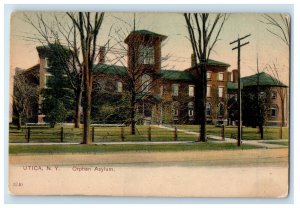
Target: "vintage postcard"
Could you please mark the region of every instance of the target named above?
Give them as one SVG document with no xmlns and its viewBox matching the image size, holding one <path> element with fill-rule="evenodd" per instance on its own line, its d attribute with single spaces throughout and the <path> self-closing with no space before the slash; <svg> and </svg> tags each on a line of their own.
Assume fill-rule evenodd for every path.
<svg viewBox="0 0 300 208">
<path fill-rule="evenodd" d="M 11 195 L 81 195 L 171 197 L 236 197 L 283 198 L 289 195 L 289 82 L 291 49 L 290 14 L 276 13 L 161 13 L 65 12 L 15 12 L 11 14 L 10 59 L 10 113 L 9 136 L 9 190 Z"/>
</svg>

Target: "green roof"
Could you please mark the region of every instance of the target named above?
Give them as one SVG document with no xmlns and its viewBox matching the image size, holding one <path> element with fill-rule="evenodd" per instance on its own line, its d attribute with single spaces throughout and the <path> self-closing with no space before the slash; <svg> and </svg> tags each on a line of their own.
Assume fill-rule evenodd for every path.
<svg viewBox="0 0 300 208">
<path fill-rule="evenodd" d="M 153 31 L 143 30 L 137 30 L 133 31 L 126 37 L 124 41 L 125 41 L 126 44 L 132 36 L 134 39 L 136 35 L 140 35 L 142 36 L 154 38 L 158 38 L 162 41 L 166 39 L 167 37 L 167 36 L 152 32 Z"/>
<path fill-rule="evenodd" d="M 191 73 L 187 71 L 170 70 L 161 70 L 161 72 L 160 74 L 162 79 L 168 80 L 185 81 L 192 81 L 193 79 L 193 77 Z"/>
<path fill-rule="evenodd" d="M 127 69 L 127 67 L 114 65 L 100 64 L 96 64 L 98 65 L 94 65 L 93 70 L 94 73 L 101 73 L 111 75 L 115 75 L 124 76 L 128 74 Z"/>
<path fill-rule="evenodd" d="M 227 89 L 229 90 L 233 90 L 238 89 L 238 83 L 231 82 L 227 82 Z"/>
<path fill-rule="evenodd" d="M 256 86 L 257 84 L 258 78 L 259 80 L 259 85 L 262 86 L 273 86 L 286 87 L 288 86 L 284 84 L 277 79 L 268 74 L 264 72 L 263 72 L 249 76 L 243 77 L 241 78 L 241 82 L 242 88 L 245 87 Z M 227 88 L 230 90 L 236 89 L 238 88 L 238 84 L 237 83 L 229 82 L 227 84 Z"/>
<path fill-rule="evenodd" d="M 111 75 L 125 76 L 128 74 L 127 69 L 127 67 L 121 66 L 112 65 L 102 64 L 96 64 L 98 65 L 94 65 L 93 72 L 94 73 L 101 73 L 109 75 Z M 162 79 L 168 80 L 181 81 L 192 81 L 193 79 L 193 77 L 191 73 L 187 71 L 171 70 L 161 70 L 161 71 L 160 75 Z"/>
<path fill-rule="evenodd" d="M 157 33 L 151 32 L 153 31 L 143 30 L 134 30 L 136 31 L 132 31 L 131 34 L 139 34 L 147 36 L 155 37 L 159 37 L 165 39 L 167 36 L 162 35 Z"/>
<path fill-rule="evenodd" d="M 208 59 L 208 63 L 206 64 L 211 65 L 221 66 L 228 67 L 230 66 L 230 64 L 223 62 L 210 59 Z"/>
<path fill-rule="evenodd" d="M 252 86 L 257 85 L 257 82 L 259 78 L 259 85 L 264 86 L 276 86 L 287 87 L 286 85 L 279 81 L 279 80 L 264 72 L 263 72 L 249 76 L 241 78 L 241 80 L 243 84 L 244 87 Z"/>
</svg>

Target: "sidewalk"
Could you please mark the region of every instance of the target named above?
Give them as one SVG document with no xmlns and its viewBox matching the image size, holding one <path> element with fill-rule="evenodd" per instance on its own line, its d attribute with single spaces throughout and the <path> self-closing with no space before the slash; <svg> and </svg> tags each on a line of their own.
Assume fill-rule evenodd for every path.
<svg viewBox="0 0 300 208">
<path fill-rule="evenodd" d="M 131 144 L 140 145 L 151 145 L 168 144 L 190 144 L 195 142 L 193 141 L 161 141 L 157 142 L 151 141 L 147 141 L 135 142 L 125 141 L 123 142 L 94 142 L 91 144 L 98 145 L 133 145 Z M 81 145 L 78 143 L 71 143 L 67 142 L 59 143 L 61 142 L 58 142 L 54 143 L 9 143 L 9 145 L 33 145 L 31 146 L 38 145 Z"/>
</svg>

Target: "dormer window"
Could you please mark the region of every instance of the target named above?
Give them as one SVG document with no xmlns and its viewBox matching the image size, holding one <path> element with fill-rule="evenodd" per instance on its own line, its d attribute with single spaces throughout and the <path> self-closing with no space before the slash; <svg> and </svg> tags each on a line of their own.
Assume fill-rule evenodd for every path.
<svg viewBox="0 0 300 208">
<path fill-rule="evenodd" d="M 154 59 L 155 61 L 154 54 L 154 47 L 152 46 L 140 46 L 139 55 L 139 64 L 154 64 Z"/>
</svg>

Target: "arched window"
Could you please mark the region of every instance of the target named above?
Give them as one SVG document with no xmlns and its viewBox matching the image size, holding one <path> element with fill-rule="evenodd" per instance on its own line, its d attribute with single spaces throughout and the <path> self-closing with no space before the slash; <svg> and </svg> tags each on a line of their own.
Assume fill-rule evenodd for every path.
<svg viewBox="0 0 300 208">
<path fill-rule="evenodd" d="M 188 105 L 188 115 L 189 117 L 193 117 L 194 113 L 194 103 L 193 102 L 189 102 Z"/>
<path fill-rule="evenodd" d="M 207 116 L 211 116 L 211 104 L 210 103 L 206 103 L 206 114 Z"/>
<path fill-rule="evenodd" d="M 225 113 L 225 111 L 224 104 L 220 102 L 217 107 L 217 113 L 218 117 L 223 117 Z"/>
<path fill-rule="evenodd" d="M 142 77 L 142 92 L 145 92 L 143 93 L 150 91 L 151 79 L 151 78 L 148 74 L 144 74 Z"/>
</svg>

